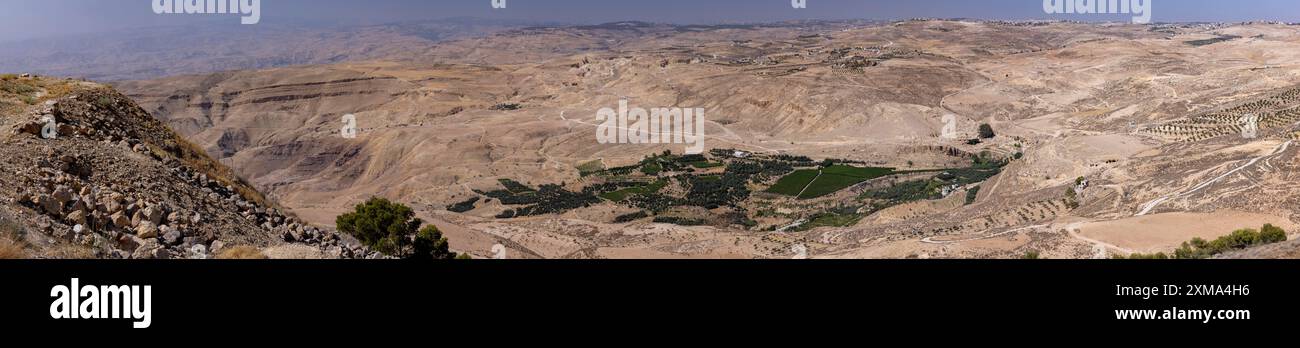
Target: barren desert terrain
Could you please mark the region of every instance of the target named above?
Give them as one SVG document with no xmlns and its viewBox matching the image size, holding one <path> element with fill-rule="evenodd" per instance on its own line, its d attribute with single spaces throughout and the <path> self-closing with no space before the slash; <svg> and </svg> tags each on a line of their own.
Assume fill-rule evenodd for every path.
<svg viewBox="0 0 1300 348">
<path fill-rule="evenodd" d="M 115 83 L 115 87 L 306 222 L 329 229 L 338 215 L 373 195 L 407 203 L 446 233 L 454 250 L 483 258 L 505 255 L 515 258 L 1014 258 L 1031 252 L 1054 258 L 1088 258 L 1170 250 L 1192 237 L 1211 238 L 1270 222 L 1291 231 L 1300 220 L 1296 125 L 1300 116 L 1300 26 L 1266 23 L 1149 25 L 937 20 L 889 22 L 794 22 L 765 25 L 681 26 L 628 22 L 591 26 L 525 28 L 437 44 L 420 53 L 340 63 L 224 72 Z M 706 154 L 682 157 L 682 144 L 603 144 L 597 141 L 598 109 L 618 107 L 621 100 L 637 108 L 704 108 Z M 341 136 L 345 115 L 354 115 L 356 138 Z M 985 123 L 996 135 L 982 136 Z"/>
</svg>

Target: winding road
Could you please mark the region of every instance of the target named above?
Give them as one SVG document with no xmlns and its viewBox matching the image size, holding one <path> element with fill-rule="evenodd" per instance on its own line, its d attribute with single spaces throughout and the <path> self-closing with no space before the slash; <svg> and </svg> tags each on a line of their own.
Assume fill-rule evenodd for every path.
<svg viewBox="0 0 1300 348">
<path fill-rule="evenodd" d="M 1153 210 L 1169 200 L 1191 194 L 1201 190 L 1258 163 L 1261 160 L 1270 159 L 1286 151 L 1293 142 L 1289 140 L 1279 145 L 1269 154 L 1254 158 L 1240 166 L 1223 174 L 1206 181 L 1192 188 L 1185 191 L 1177 192 L 1164 196 L 1148 202 L 1142 205 L 1141 210 L 1134 216 L 1143 216 L 1148 214 Z"/>
</svg>

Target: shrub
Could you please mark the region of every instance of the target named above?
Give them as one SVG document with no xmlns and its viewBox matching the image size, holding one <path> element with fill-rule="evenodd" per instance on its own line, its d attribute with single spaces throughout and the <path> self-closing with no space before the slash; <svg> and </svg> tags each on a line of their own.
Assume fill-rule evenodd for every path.
<svg viewBox="0 0 1300 348">
<path fill-rule="evenodd" d="M 413 252 L 409 259 L 422 260 L 440 260 L 457 259 L 459 255 L 449 250 L 448 241 L 435 226 L 429 225 L 421 229 L 417 234 L 413 244 Z"/>
<path fill-rule="evenodd" d="M 101 96 L 95 99 L 95 105 L 101 108 L 106 109 L 111 109 L 114 104 L 114 100 L 107 96 Z"/>
<path fill-rule="evenodd" d="M 387 255 L 410 259 L 449 259 L 456 258 L 456 254 L 449 251 L 447 240 L 436 227 L 431 225 L 420 228 L 424 221 L 415 217 L 412 209 L 400 203 L 395 203 L 383 198 L 374 197 L 366 202 L 356 206 L 354 212 L 345 214 L 335 219 L 338 229 L 355 237 L 365 245 Z"/>
<path fill-rule="evenodd" d="M 5 238 L 0 238 L 0 260 L 9 259 L 25 259 L 28 257 L 25 249 L 21 243 Z"/>
<path fill-rule="evenodd" d="M 653 176 L 658 174 L 663 171 L 662 166 L 657 163 L 648 163 L 642 166 L 640 170 L 644 174 Z"/>
<path fill-rule="evenodd" d="M 38 91 L 38 88 L 30 84 L 23 81 L 7 80 L 0 80 L 0 91 L 12 94 L 23 95 L 33 94 Z"/>
<path fill-rule="evenodd" d="M 60 243 L 47 247 L 41 251 L 42 258 L 66 260 L 83 260 L 96 259 L 95 250 L 88 246 L 72 243 Z"/>
<path fill-rule="evenodd" d="M 10 238 L 10 236 L 0 236 L 0 260 L 22 260 L 22 258 L 27 258 L 27 248 L 25 243 L 15 238 Z"/>
<path fill-rule="evenodd" d="M 980 139 L 990 139 L 996 137 L 996 134 L 993 129 L 989 124 L 981 124 L 979 127 L 979 135 Z"/>
<path fill-rule="evenodd" d="M 1131 254 L 1127 257 L 1120 255 L 1115 256 L 1116 259 L 1136 259 L 1159 260 L 1163 260 L 1171 258 L 1166 254 L 1162 252 L 1158 253 L 1152 254 L 1147 254 L 1135 253 Z"/>
<path fill-rule="evenodd" d="M 1287 239 L 1285 231 L 1270 224 L 1266 224 L 1258 231 L 1251 229 L 1239 229 L 1228 235 L 1209 242 L 1199 238 L 1195 238 L 1188 242 L 1184 242 L 1174 253 L 1175 258 L 1184 259 L 1198 259 L 1209 258 L 1219 254 L 1235 250 L 1245 249 L 1256 246 L 1281 242 Z"/>
<path fill-rule="evenodd" d="M 25 259 L 29 257 L 26 248 L 26 243 L 24 243 L 22 237 L 23 231 L 22 227 L 6 219 L 0 219 L 0 259 Z"/>
<path fill-rule="evenodd" d="M 354 212 L 345 214 L 337 217 L 336 224 L 339 230 L 355 237 L 365 245 L 386 255 L 404 257 L 409 254 L 412 238 L 419 229 L 422 221 L 414 217 L 414 212 L 407 206 L 376 197 L 356 206 Z"/>
<path fill-rule="evenodd" d="M 1265 224 L 1260 231 L 1260 242 L 1266 244 L 1277 243 L 1282 242 L 1287 240 L 1286 232 L 1282 229 L 1270 224 Z"/>
<path fill-rule="evenodd" d="M 517 103 L 500 103 L 502 104 L 497 104 L 489 108 L 494 111 L 510 111 L 522 109 L 522 105 Z"/>
<path fill-rule="evenodd" d="M 1068 208 L 1072 210 L 1079 208 L 1080 204 L 1074 187 L 1067 187 L 1065 195 L 1066 195 L 1066 201 L 1065 203 Z"/>
</svg>

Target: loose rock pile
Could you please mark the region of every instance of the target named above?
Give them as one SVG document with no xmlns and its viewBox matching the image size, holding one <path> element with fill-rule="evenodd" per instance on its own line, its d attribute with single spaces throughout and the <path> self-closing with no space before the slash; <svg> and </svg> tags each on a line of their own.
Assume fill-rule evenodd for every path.
<svg viewBox="0 0 1300 348">
<path fill-rule="evenodd" d="M 0 167 L 10 175 L 0 178 L 8 206 L 0 206 L 0 214 L 17 217 L 19 223 L 38 233 L 27 239 L 41 241 L 40 235 L 50 237 L 44 244 L 70 243 L 90 249 L 94 257 L 143 259 L 208 258 L 233 245 L 267 247 L 289 243 L 318 247 L 327 258 L 376 258 L 380 256 L 333 232 L 313 227 L 269 205 L 246 184 L 208 175 L 221 166 L 204 155 L 185 152 L 184 141 L 121 95 L 103 87 L 87 89 L 34 106 L 22 115 L 2 115 L 18 122 L 6 122 L 12 130 L 0 145 Z M 56 121 L 57 136 L 51 136 L 50 119 Z"/>
</svg>

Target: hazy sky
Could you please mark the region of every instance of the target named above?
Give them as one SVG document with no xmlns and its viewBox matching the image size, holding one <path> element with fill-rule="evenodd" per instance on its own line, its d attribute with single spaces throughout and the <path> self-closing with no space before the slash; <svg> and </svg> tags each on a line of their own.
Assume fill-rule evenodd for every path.
<svg viewBox="0 0 1300 348">
<path fill-rule="evenodd" d="M 763 22 L 796 19 L 895 19 L 915 17 L 1014 19 L 1072 19 L 1106 21 L 1127 20 L 1123 15 L 1062 16 L 1043 13 L 1043 0 L 807 0 L 807 9 L 793 9 L 790 0 L 506 0 L 506 9 L 492 9 L 491 0 L 262 0 L 262 24 L 298 19 L 343 23 L 372 23 L 453 17 L 473 17 L 590 24 L 629 20 L 700 24 L 746 22 Z M 239 20 L 231 15 L 158 15 L 153 12 L 151 0 L 0 0 L 0 40 L 8 41 L 57 35 L 100 32 L 116 29 L 178 24 L 196 21 L 221 20 L 239 26 Z M 1300 22 L 1300 0 L 1153 0 L 1153 20 L 1158 22 L 1274 20 Z"/>
</svg>

